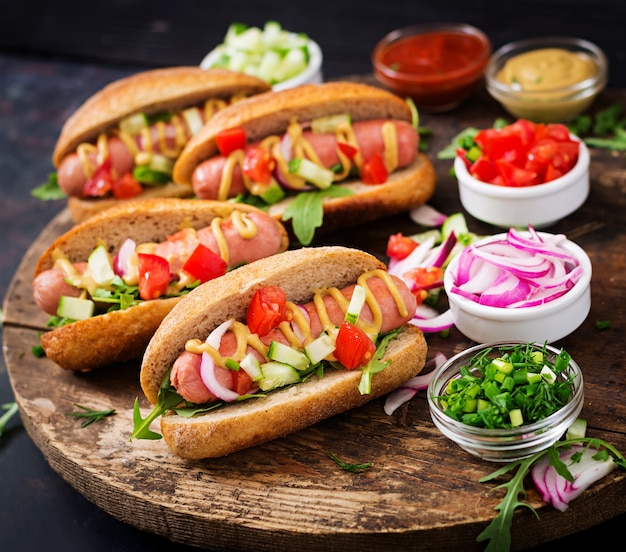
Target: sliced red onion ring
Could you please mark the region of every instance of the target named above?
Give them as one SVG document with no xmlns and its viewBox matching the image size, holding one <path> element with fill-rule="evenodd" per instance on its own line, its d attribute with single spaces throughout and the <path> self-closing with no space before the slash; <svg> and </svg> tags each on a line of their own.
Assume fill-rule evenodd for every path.
<svg viewBox="0 0 626 552">
<path fill-rule="evenodd" d="M 218 398 L 227 402 L 231 402 L 237 399 L 239 396 L 236 392 L 223 386 L 219 381 L 216 374 L 216 366 L 210 354 L 203 352 L 202 357 L 200 371 L 201 377 L 203 382 L 211 392 Z M 212 331 L 206 339 L 206 343 L 218 350 L 223 336 L 233 323 L 232 319 L 224 322 Z"/>
<path fill-rule="evenodd" d="M 446 330 L 452 327 L 454 323 L 453 315 L 451 310 L 448 310 L 443 313 L 431 318 L 427 319 L 414 318 L 408 322 L 408 323 L 416 326 L 426 333 L 434 333 Z"/>
<path fill-rule="evenodd" d="M 438 227 L 442 225 L 446 219 L 448 217 L 427 204 L 424 204 L 408 212 L 410 217 L 416 224 L 432 227 Z"/>
<path fill-rule="evenodd" d="M 128 237 L 123 243 L 118 253 L 115 257 L 113 264 L 115 274 L 123 278 L 130 272 L 130 257 L 134 254 L 136 247 L 136 243 Z"/>
</svg>

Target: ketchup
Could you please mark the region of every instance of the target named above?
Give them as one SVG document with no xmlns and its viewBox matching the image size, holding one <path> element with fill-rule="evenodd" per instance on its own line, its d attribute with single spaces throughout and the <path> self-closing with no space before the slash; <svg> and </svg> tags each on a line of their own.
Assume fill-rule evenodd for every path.
<svg viewBox="0 0 626 552">
<path fill-rule="evenodd" d="M 409 73 L 425 77 L 432 77 L 433 81 L 440 80 L 442 74 L 467 69 L 485 51 L 485 44 L 477 37 L 463 33 L 451 31 L 439 31 L 420 35 L 408 36 L 391 45 L 382 53 L 381 62 L 399 73 Z"/>
<path fill-rule="evenodd" d="M 466 25 L 452 25 L 444 28 L 427 30 L 407 28 L 391 34 L 377 45 L 373 55 L 374 72 L 380 82 L 402 96 L 409 96 L 414 100 L 417 107 L 430 111 L 444 111 L 454 108 L 469 96 L 482 76 L 491 52 L 491 44 L 484 34 Z"/>
</svg>

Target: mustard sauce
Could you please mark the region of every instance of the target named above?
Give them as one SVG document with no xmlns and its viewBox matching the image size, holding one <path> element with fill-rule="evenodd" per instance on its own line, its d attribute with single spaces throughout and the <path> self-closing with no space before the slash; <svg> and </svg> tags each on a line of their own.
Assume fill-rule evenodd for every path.
<svg viewBox="0 0 626 552">
<path fill-rule="evenodd" d="M 345 122 L 337 125 L 335 132 L 337 143 L 343 143 L 352 146 L 357 152 L 351 161 L 337 145 L 336 150 L 341 167 L 333 176 L 333 182 L 339 182 L 347 178 L 353 165 L 360 170 L 363 164 L 363 158 L 351 123 Z M 270 135 L 260 142 L 259 146 L 269 152 L 276 163 L 281 175 L 293 189 L 305 189 L 306 181 L 301 177 L 289 172 L 289 160 L 284 155 L 280 148 L 281 137 L 276 135 Z M 304 158 L 322 167 L 322 163 L 311 143 L 303 136 L 303 128 L 296 120 L 292 118 L 286 130 L 293 153 L 293 158 Z M 398 167 L 399 152 L 396 126 L 390 121 L 386 121 L 383 125 L 381 130 L 384 144 L 384 162 L 387 169 L 390 173 Z M 219 186 L 217 199 L 224 201 L 228 199 L 232 181 L 234 169 L 237 165 L 242 169 L 245 156 L 244 150 L 234 150 L 226 159 Z M 262 191 L 263 185 L 254 182 L 242 172 L 244 186 L 252 195 L 257 195 Z"/>
<path fill-rule="evenodd" d="M 519 90 L 536 91 L 550 91 L 574 85 L 594 75 L 597 69 L 594 61 L 587 54 L 571 52 L 565 49 L 557 48 L 544 48 L 535 50 L 515 56 L 506 62 L 504 66 L 496 76 L 497 80 Z"/>
<path fill-rule="evenodd" d="M 356 283 L 366 289 L 366 303 L 372 314 L 372 320 L 368 323 L 359 316 L 356 325 L 372 336 L 377 336 L 382 326 L 382 311 L 380 305 L 367 283 L 370 278 L 375 277 L 382 279 L 394 300 L 397 308 L 402 316 L 407 316 L 408 310 L 399 290 L 392 278 L 385 270 L 378 269 L 362 273 Z M 279 328 L 292 348 L 300 350 L 314 339 L 311 332 L 311 328 L 308 318 L 297 304 L 287 301 L 287 320 L 280 323 Z M 345 315 L 349 305 L 349 301 L 339 289 L 335 287 L 319 289 L 314 293 L 312 301 L 324 331 L 333 336 L 337 328 L 331 321 L 324 301 L 324 297 L 331 297 L 339 306 Z M 251 333 L 246 325 L 234 320 L 228 331 L 232 331 L 235 336 L 237 344 L 235 353 L 230 358 L 241 361 L 247 354 L 247 347 L 252 346 L 267 361 L 269 348 L 262 343 L 258 335 Z M 222 356 L 217 349 L 206 343 L 194 338 L 187 341 L 184 349 L 189 352 L 199 354 L 205 352 L 209 353 L 217 366 L 226 367 L 227 358 Z"/>
</svg>

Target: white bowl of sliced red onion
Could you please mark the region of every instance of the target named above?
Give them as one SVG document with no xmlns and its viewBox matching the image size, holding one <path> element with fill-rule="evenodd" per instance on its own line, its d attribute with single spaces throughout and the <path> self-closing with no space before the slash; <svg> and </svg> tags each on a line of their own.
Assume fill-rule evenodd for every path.
<svg viewBox="0 0 626 552">
<path fill-rule="evenodd" d="M 577 139 L 579 143 L 579 154 L 577 162 L 571 170 L 562 176 L 546 183 L 524 186 L 504 186 L 483 182 L 472 176 L 463 160 L 457 156 L 454 163 L 454 170 L 458 181 L 459 195 L 462 206 L 471 215 L 481 221 L 503 228 L 533 226 L 537 228 L 544 228 L 552 225 L 571 214 L 583 205 L 589 195 L 589 169 L 590 159 L 589 150 L 583 142 Z"/>
<path fill-rule="evenodd" d="M 507 233 L 494 235 L 469 245 L 451 260 L 444 274 L 444 286 L 448 299 L 454 325 L 468 338 L 478 343 L 513 340 L 551 343 L 565 337 L 576 330 L 585 320 L 590 310 L 590 284 L 593 266 L 584 250 L 561 234 L 538 232 L 530 225 L 527 232 L 510 228 Z"/>
</svg>

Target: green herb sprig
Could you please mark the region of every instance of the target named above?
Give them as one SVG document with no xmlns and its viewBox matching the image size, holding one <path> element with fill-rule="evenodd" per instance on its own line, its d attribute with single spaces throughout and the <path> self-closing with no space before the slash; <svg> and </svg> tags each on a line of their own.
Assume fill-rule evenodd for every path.
<svg viewBox="0 0 626 552">
<path fill-rule="evenodd" d="M 337 454 L 329 450 L 326 451 L 328 457 L 336 463 L 342 470 L 352 472 L 360 472 L 366 470 L 372 466 L 372 462 L 360 463 L 347 463 L 340 459 Z"/>
<path fill-rule="evenodd" d="M 75 404 L 76 407 L 81 409 L 81 411 L 68 413 L 67 415 L 84 420 L 80 427 L 83 428 L 93 423 L 111 415 L 115 414 L 115 410 L 113 409 L 97 411 L 81 405 Z"/>
<path fill-rule="evenodd" d="M 9 402 L 11 403 L 6 403 L 1 406 L 2 409 L 7 411 L 0 417 L 0 438 L 5 430 L 8 422 L 18 411 L 18 406 L 17 402 Z"/>
</svg>

